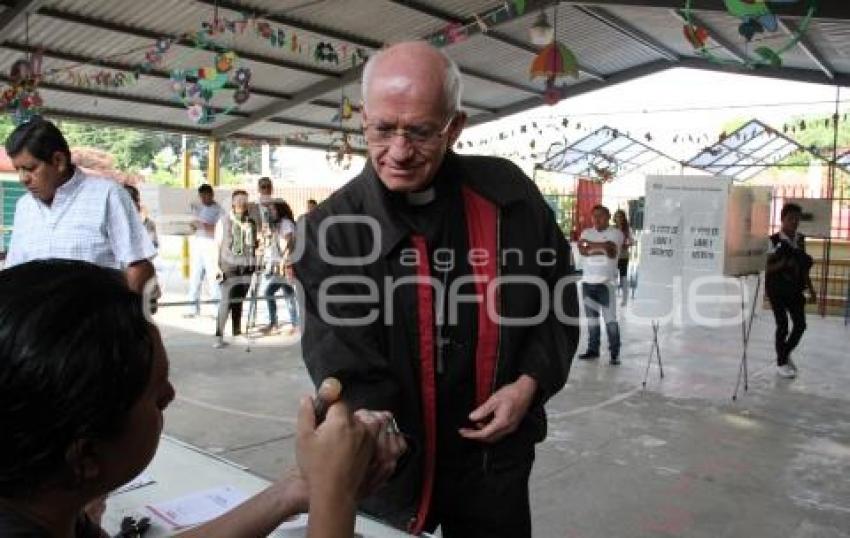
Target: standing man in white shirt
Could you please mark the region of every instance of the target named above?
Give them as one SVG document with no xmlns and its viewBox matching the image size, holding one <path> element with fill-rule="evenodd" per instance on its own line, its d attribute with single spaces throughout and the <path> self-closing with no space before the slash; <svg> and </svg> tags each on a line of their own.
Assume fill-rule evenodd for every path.
<svg viewBox="0 0 850 538">
<path fill-rule="evenodd" d="M 124 271 L 131 289 L 140 293 L 155 274 L 151 260 L 157 253 L 129 195 L 119 183 L 103 178 L 88 175 L 72 164 L 69 146 L 59 129 L 53 123 L 36 116 L 30 121 L 17 127 L 6 140 L 5 148 L 28 192 L 17 203 L 6 269 L 33 260 L 55 258 L 80 260 Z"/>
<path fill-rule="evenodd" d="M 584 258 L 582 284 L 584 307 L 588 328 L 588 346 L 586 352 L 578 357 L 584 360 L 591 360 L 599 358 L 600 339 L 599 316 L 601 315 L 605 323 L 610 353 L 610 364 L 619 365 L 620 342 L 619 327 L 616 317 L 616 298 L 614 286 L 616 275 L 619 252 L 624 239 L 621 231 L 609 225 L 610 219 L 610 212 L 604 205 L 596 205 L 592 212 L 594 227 L 585 229 L 581 234 L 578 246 L 580 252 Z"/>
<path fill-rule="evenodd" d="M 215 201 L 213 188 L 207 184 L 203 184 L 198 188 L 199 204 L 192 205 L 194 235 L 191 239 L 190 246 L 190 267 L 189 294 L 188 301 L 194 305 L 193 310 L 186 314 L 186 317 L 196 317 L 200 315 L 200 296 L 203 280 L 206 280 L 210 294 L 213 300 L 219 300 L 220 294 L 220 287 L 214 278 L 218 272 L 216 245 L 214 238 L 215 227 L 222 214 L 222 210 L 219 204 Z"/>
</svg>

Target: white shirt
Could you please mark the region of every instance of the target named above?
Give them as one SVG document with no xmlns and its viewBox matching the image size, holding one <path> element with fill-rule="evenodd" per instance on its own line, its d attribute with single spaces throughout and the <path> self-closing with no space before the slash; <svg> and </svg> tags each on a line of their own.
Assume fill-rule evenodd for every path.
<svg viewBox="0 0 850 538">
<path fill-rule="evenodd" d="M 215 226 L 220 218 L 222 213 L 221 206 L 216 202 L 211 203 L 213 204 L 207 205 L 201 204 L 192 206 L 193 214 L 196 220 L 197 220 L 204 224 Z M 197 226 L 194 236 L 212 239 L 214 235 L 214 231 L 206 231 L 203 226 Z"/>
<path fill-rule="evenodd" d="M 278 235 L 283 239 L 288 234 L 292 234 L 296 233 L 296 226 L 294 222 L 288 219 L 284 218 L 279 221 L 278 227 Z"/>
<path fill-rule="evenodd" d="M 49 206 L 28 192 L 17 202 L 9 251 L 6 260 L 6 268 L 33 260 L 55 258 L 80 260 L 115 269 L 122 269 L 135 262 L 155 257 L 156 250 L 128 193 L 120 184 L 103 178 L 86 175 L 78 166 L 71 179 L 57 189 L 52 202 Z"/>
<path fill-rule="evenodd" d="M 602 231 L 592 228 L 587 228 L 581 233 L 580 240 L 586 240 L 590 242 L 612 242 L 617 246 L 617 251 L 613 258 L 600 254 L 591 255 L 583 257 L 583 275 L 582 280 L 590 284 L 600 284 L 614 281 L 617 273 L 617 261 L 624 239 L 622 232 L 615 228 L 610 226 Z"/>
</svg>

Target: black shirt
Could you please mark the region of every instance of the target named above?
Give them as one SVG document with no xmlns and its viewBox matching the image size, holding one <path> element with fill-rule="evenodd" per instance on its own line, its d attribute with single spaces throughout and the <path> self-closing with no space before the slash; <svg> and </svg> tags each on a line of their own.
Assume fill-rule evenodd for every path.
<svg viewBox="0 0 850 538">
<path fill-rule="evenodd" d="M 478 305 L 474 302 L 449 299 L 449 291 L 456 280 L 472 274 L 468 259 L 468 234 L 461 187 L 457 179 L 439 176 L 434 180 L 435 200 L 423 205 L 408 204 L 401 196 L 394 195 L 393 204 L 399 209 L 398 214 L 414 233 L 424 236 L 428 246 L 430 275 L 442 283 L 443 298 L 434 297 L 435 308 L 442 303 L 443 308 L 442 317 L 444 323 L 434 327 L 436 385 L 437 391 L 437 464 L 442 467 L 461 464 L 466 458 L 481 450 L 481 443 L 460 437 L 457 429 L 472 427 L 467 417 L 475 408 L 475 359 Z M 474 297 L 477 291 L 473 282 L 466 282 L 458 288 L 455 297 Z M 456 309 L 456 319 L 450 319 L 450 309 Z"/>
<path fill-rule="evenodd" d="M 11 510 L 7 507 L 0 505 L 0 537 L 5 538 L 52 538 L 50 533 L 36 522 Z M 101 538 L 103 534 L 100 528 L 92 523 L 85 514 L 81 514 L 76 524 L 74 538 Z"/>
</svg>

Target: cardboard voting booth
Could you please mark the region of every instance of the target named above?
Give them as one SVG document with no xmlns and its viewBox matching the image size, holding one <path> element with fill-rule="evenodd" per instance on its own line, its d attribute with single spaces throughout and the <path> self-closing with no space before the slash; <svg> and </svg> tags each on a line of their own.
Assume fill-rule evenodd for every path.
<svg viewBox="0 0 850 538">
<path fill-rule="evenodd" d="M 190 235 L 194 232 L 191 226 L 193 220 L 192 206 L 200 204 L 196 188 L 185 189 L 149 183 L 145 183 L 139 186 L 141 202 L 156 224 L 159 235 Z M 229 207 L 233 189 L 215 188 L 215 198 L 224 209 Z"/>
<path fill-rule="evenodd" d="M 736 277 L 759 273 L 764 267 L 767 251 L 771 195 L 770 188 L 733 186 L 730 178 L 702 176 L 647 176 L 644 230 L 640 252 L 639 281 L 634 308 L 635 315 L 666 323 L 715 326 L 740 315 L 741 281 Z"/>
</svg>

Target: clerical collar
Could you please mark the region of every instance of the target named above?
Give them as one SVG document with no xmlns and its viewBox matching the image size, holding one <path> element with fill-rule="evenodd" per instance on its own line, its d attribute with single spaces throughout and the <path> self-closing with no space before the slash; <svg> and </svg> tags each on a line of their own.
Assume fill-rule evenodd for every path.
<svg viewBox="0 0 850 538">
<path fill-rule="evenodd" d="M 435 200 L 436 196 L 436 189 L 433 184 L 422 191 L 406 193 L 405 196 L 407 203 L 413 206 L 423 206 L 429 204 Z"/>
</svg>

